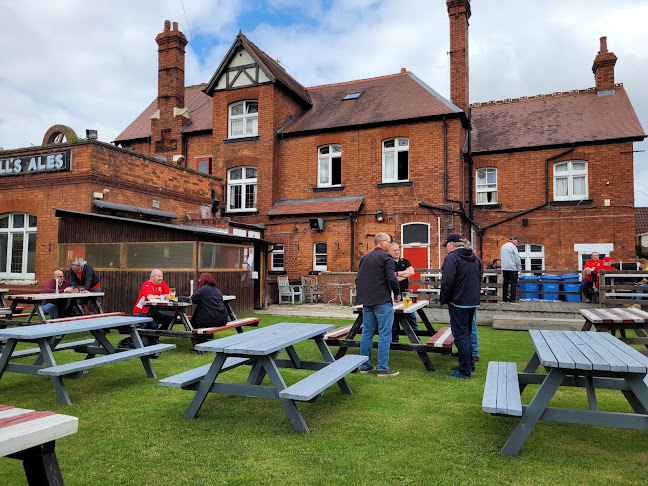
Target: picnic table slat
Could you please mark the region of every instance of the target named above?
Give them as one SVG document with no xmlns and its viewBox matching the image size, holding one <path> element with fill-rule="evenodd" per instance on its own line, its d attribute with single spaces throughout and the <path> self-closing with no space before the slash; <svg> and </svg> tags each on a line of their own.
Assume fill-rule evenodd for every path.
<svg viewBox="0 0 648 486">
<path fill-rule="evenodd" d="M 0 338 L 8 339 L 10 338 L 22 340 L 27 339 L 37 339 L 51 336 L 54 329 L 62 334 L 112 328 L 124 326 L 124 327 L 151 322 L 152 318 L 142 317 L 116 316 L 110 316 L 71 322 L 62 322 L 51 324 L 41 324 L 0 330 Z"/>
</svg>

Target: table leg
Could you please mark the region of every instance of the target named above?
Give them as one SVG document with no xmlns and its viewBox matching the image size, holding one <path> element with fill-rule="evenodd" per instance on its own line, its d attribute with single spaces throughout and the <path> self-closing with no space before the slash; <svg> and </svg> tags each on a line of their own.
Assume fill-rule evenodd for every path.
<svg viewBox="0 0 648 486">
<path fill-rule="evenodd" d="M 266 374 L 266 373 L 262 366 L 260 361 L 256 360 L 251 368 L 251 369 L 247 379 L 246 384 L 255 385 L 260 385 L 262 381 Z"/>
<path fill-rule="evenodd" d="M 50 376 L 51 380 L 55 389 L 58 398 L 60 403 L 66 405 L 71 405 L 68 393 L 63 382 L 63 378 L 59 376 Z M 41 355 L 46 367 L 56 366 L 56 364 L 49 341 L 45 338 L 38 341 L 38 344 L 41 351 Z"/>
<path fill-rule="evenodd" d="M 320 351 L 325 362 L 330 363 L 334 362 L 334 358 L 329 348 L 324 339 L 323 335 L 318 335 L 314 339 Z M 342 394 L 347 394 L 351 396 L 352 392 L 347 382 L 345 377 L 337 382 Z"/>
<path fill-rule="evenodd" d="M 285 383 L 281 376 L 274 360 L 278 353 L 273 353 L 272 355 L 260 357 L 260 360 L 267 374 L 270 379 L 277 394 L 281 391 L 286 388 Z M 310 431 L 305 422 L 299 410 L 292 399 L 279 398 L 296 431 L 302 433 L 309 433 Z"/>
<path fill-rule="evenodd" d="M 132 325 L 129 329 L 129 335 L 135 348 L 144 348 L 144 345 L 139 334 L 137 330 L 136 325 Z M 141 356 L 140 359 L 147 375 L 147 377 L 152 378 L 156 378 L 156 374 L 148 356 Z M 117 352 L 109 343 L 108 343 L 112 349 L 111 353 Z"/>
<path fill-rule="evenodd" d="M 582 329 L 582 331 L 589 331 L 591 328 L 593 324 L 593 323 L 586 319 L 584 325 Z"/>
<path fill-rule="evenodd" d="M 25 471 L 27 481 L 29 485 L 63 485 L 64 482 L 55 452 L 55 441 L 51 441 L 10 455 L 8 457 L 23 461 L 23 467 Z"/>
<path fill-rule="evenodd" d="M 237 320 L 237 317 L 232 308 L 230 304 L 230 301 L 224 301 L 224 303 L 228 313 L 229 319 L 231 321 Z"/>
<path fill-rule="evenodd" d="M 102 314 L 103 312 L 101 303 L 98 301 L 102 298 L 98 297 L 94 297 L 90 299 L 92 301 L 96 311 L 98 312 L 96 313 Z"/>
<path fill-rule="evenodd" d="M 534 352 L 528 363 L 525 366 L 522 373 L 530 373 L 528 374 L 536 373 L 540 365 L 540 361 L 538 357 L 536 352 Z M 526 383 L 520 383 L 519 388 L 520 394 L 523 392 L 527 385 Z"/>
<path fill-rule="evenodd" d="M 516 455 L 530 434 L 557 390 L 566 375 L 566 371 L 555 368 L 551 368 L 548 373 L 547 376 L 533 398 L 516 427 L 500 452 L 500 454 L 512 456 Z"/>
<path fill-rule="evenodd" d="M 63 338 L 63 336 L 56 336 L 58 337 L 44 338 L 48 340 L 50 347 L 50 349 L 55 350 L 58 345 Z M 44 362 L 44 360 L 42 354 L 39 354 L 36 358 L 32 364 L 34 366 L 41 366 Z"/>
<path fill-rule="evenodd" d="M 207 373 L 201 381 L 195 396 L 185 414 L 185 418 L 191 419 L 195 417 L 200 409 L 211 387 L 214 383 L 227 357 L 224 353 L 218 353 L 215 358 Z"/>
<path fill-rule="evenodd" d="M 191 332 L 193 329 L 192 325 L 183 309 L 179 309 L 181 310 L 176 311 L 176 314 L 180 319 L 186 330 Z"/>
<path fill-rule="evenodd" d="M 412 328 L 409 321 L 404 313 L 395 313 L 398 322 L 403 329 L 406 335 L 412 344 L 421 344 L 420 340 Z M 427 371 L 436 371 L 436 369 L 425 351 L 417 351 L 417 352 Z"/>
<path fill-rule="evenodd" d="M 354 339 L 363 323 L 363 316 L 362 312 L 360 312 L 354 323 L 348 333 L 345 339 Z M 348 350 L 348 346 L 340 346 L 335 356 L 336 360 L 340 358 L 346 354 Z"/>
<path fill-rule="evenodd" d="M 430 335 L 435 335 L 436 331 L 424 312 L 423 308 L 417 310 L 417 312 L 422 321 L 426 328 L 430 333 Z"/>
<path fill-rule="evenodd" d="M 626 374 L 624 378 L 626 382 L 629 386 L 634 395 L 643 408 L 643 412 L 642 413 L 646 414 L 648 409 L 648 376 L 644 376 L 643 379 L 633 374 Z"/>
<path fill-rule="evenodd" d="M 15 339 L 8 339 L 7 343 L 6 343 L 1 355 L 0 356 L 0 378 L 2 377 L 6 369 L 9 362 L 11 356 L 16 346 L 17 342 Z"/>
<path fill-rule="evenodd" d="M 594 411 L 598 411 L 598 406 L 596 394 L 594 385 L 593 376 L 585 376 L 586 386 L 586 391 L 588 402 L 589 410 Z M 576 376 L 573 378 L 576 379 Z"/>
<path fill-rule="evenodd" d="M 293 346 L 289 346 L 284 350 L 288 353 L 289 358 L 295 369 L 300 369 L 301 367 L 301 361 L 295 350 Z"/>
</svg>

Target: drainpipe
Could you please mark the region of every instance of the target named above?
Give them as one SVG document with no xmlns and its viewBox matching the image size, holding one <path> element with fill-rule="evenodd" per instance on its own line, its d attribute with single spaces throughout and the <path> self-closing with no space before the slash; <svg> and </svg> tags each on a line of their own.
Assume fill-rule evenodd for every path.
<svg viewBox="0 0 648 486">
<path fill-rule="evenodd" d="M 356 213 L 349 213 L 350 227 L 351 234 L 350 243 L 350 259 L 351 267 L 350 271 L 353 272 L 354 270 L 354 259 L 355 237 L 355 224 L 354 220 Z"/>
<path fill-rule="evenodd" d="M 468 115 L 467 147 L 467 155 L 469 163 L 469 217 L 472 221 L 474 219 L 473 208 L 473 191 L 472 193 L 473 185 L 473 170 L 474 162 L 472 157 L 471 148 L 471 133 L 472 129 L 471 122 L 471 108 L 469 108 Z"/>
</svg>

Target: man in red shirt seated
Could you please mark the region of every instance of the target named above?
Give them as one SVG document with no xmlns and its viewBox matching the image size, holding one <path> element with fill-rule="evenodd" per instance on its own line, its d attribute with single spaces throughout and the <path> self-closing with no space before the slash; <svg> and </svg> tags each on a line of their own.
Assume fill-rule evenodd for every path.
<svg viewBox="0 0 648 486">
<path fill-rule="evenodd" d="M 143 284 L 140 290 L 133 312 L 133 316 L 150 317 L 154 320 L 149 325 L 149 329 L 157 329 L 159 324 L 163 324 L 163 328 L 168 328 L 173 320 L 174 316 L 163 312 L 155 311 L 148 315 L 147 310 L 144 306 L 144 302 L 153 300 L 163 295 L 169 296 L 170 289 L 163 280 L 163 272 L 158 269 L 151 270 L 150 279 Z"/>
<path fill-rule="evenodd" d="M 604 261 L 599 259 L 599 252 L 592 252 L 591 257 L 585 264 L 583 270 L 583 278 L 580 285 L 581 290 L 588 304 L 592 301 L 592 288 L 598 277 L 598 271 L 605 265 Z"/>
</svg>

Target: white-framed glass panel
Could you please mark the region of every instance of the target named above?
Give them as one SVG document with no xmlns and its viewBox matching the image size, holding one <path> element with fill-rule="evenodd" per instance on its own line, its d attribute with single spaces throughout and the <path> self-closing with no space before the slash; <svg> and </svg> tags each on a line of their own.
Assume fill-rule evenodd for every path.
<svg viewBox="0 0 648 486">
<path fill-rule="evenodd" d="M 228 190 L 227 211 L 234 212 L 252 211 L 256 210 L 257 182 L 257 167 L 237 167 L 228 170 Z"/>
<path fill-rule="evenodd" d="M 313 246 L 313 271 L 327 271 L 327 243 L 323 242 L 316 242 Z"/>
<path fill-rule="evenodd" d="M 383 141 L 382 154 L 382 163 L 383 183 L 409 181 L 409 139 L 402 137 L 388 139 Z"/>
<path fill-rule="evenodd" d="M 476 205 L 485 204 L 493 204 L 497 203 L 497 168 L 481 168 L 476 170 L 476 175 L 475 179 L 476 183 Z"/>
<path fill-rule="evenodd" d="M 235 103 L 229 106 L 229 123 L 228 138 L 234 138 L 249 137 L 258 135 L 258 101 L 247 100 Z"/>
<path fill-rule="evenodd" d="M 334 145 L 327 145 L 318 148 L 318 187 L 322 187 L 341 186 L 341 145 L 336 144 Z"/>
<path fill-rule="evenodd" d="M 569 161 L 559 162 L 554 164 L 554 200 L 558 201 L 575 200 L 582 200 L 588 198 L 588 168 L 587 161 L 575 160 L 577 161 Z"/>
<path fill-rule="evenodd" d="M 271 271 L 284 271 L 284 244 L 276 244 L 273 249 L 271 253 Z"/>
<path fill-rule="evenodd" d="M 544 245 L 532 243 L 526 244 L 518 244 L 517 247 L 521 260 L 522 271 L 541 272 L 545 270 L 545 258 Z"/>
<path fill-rule="evenodd" d="M 36 215 L 25 213 L 7 213 L 0 216 L 0 278 L 33 279 L 35 275 L 35 264 L 37 219 Z"/>
</svg>

